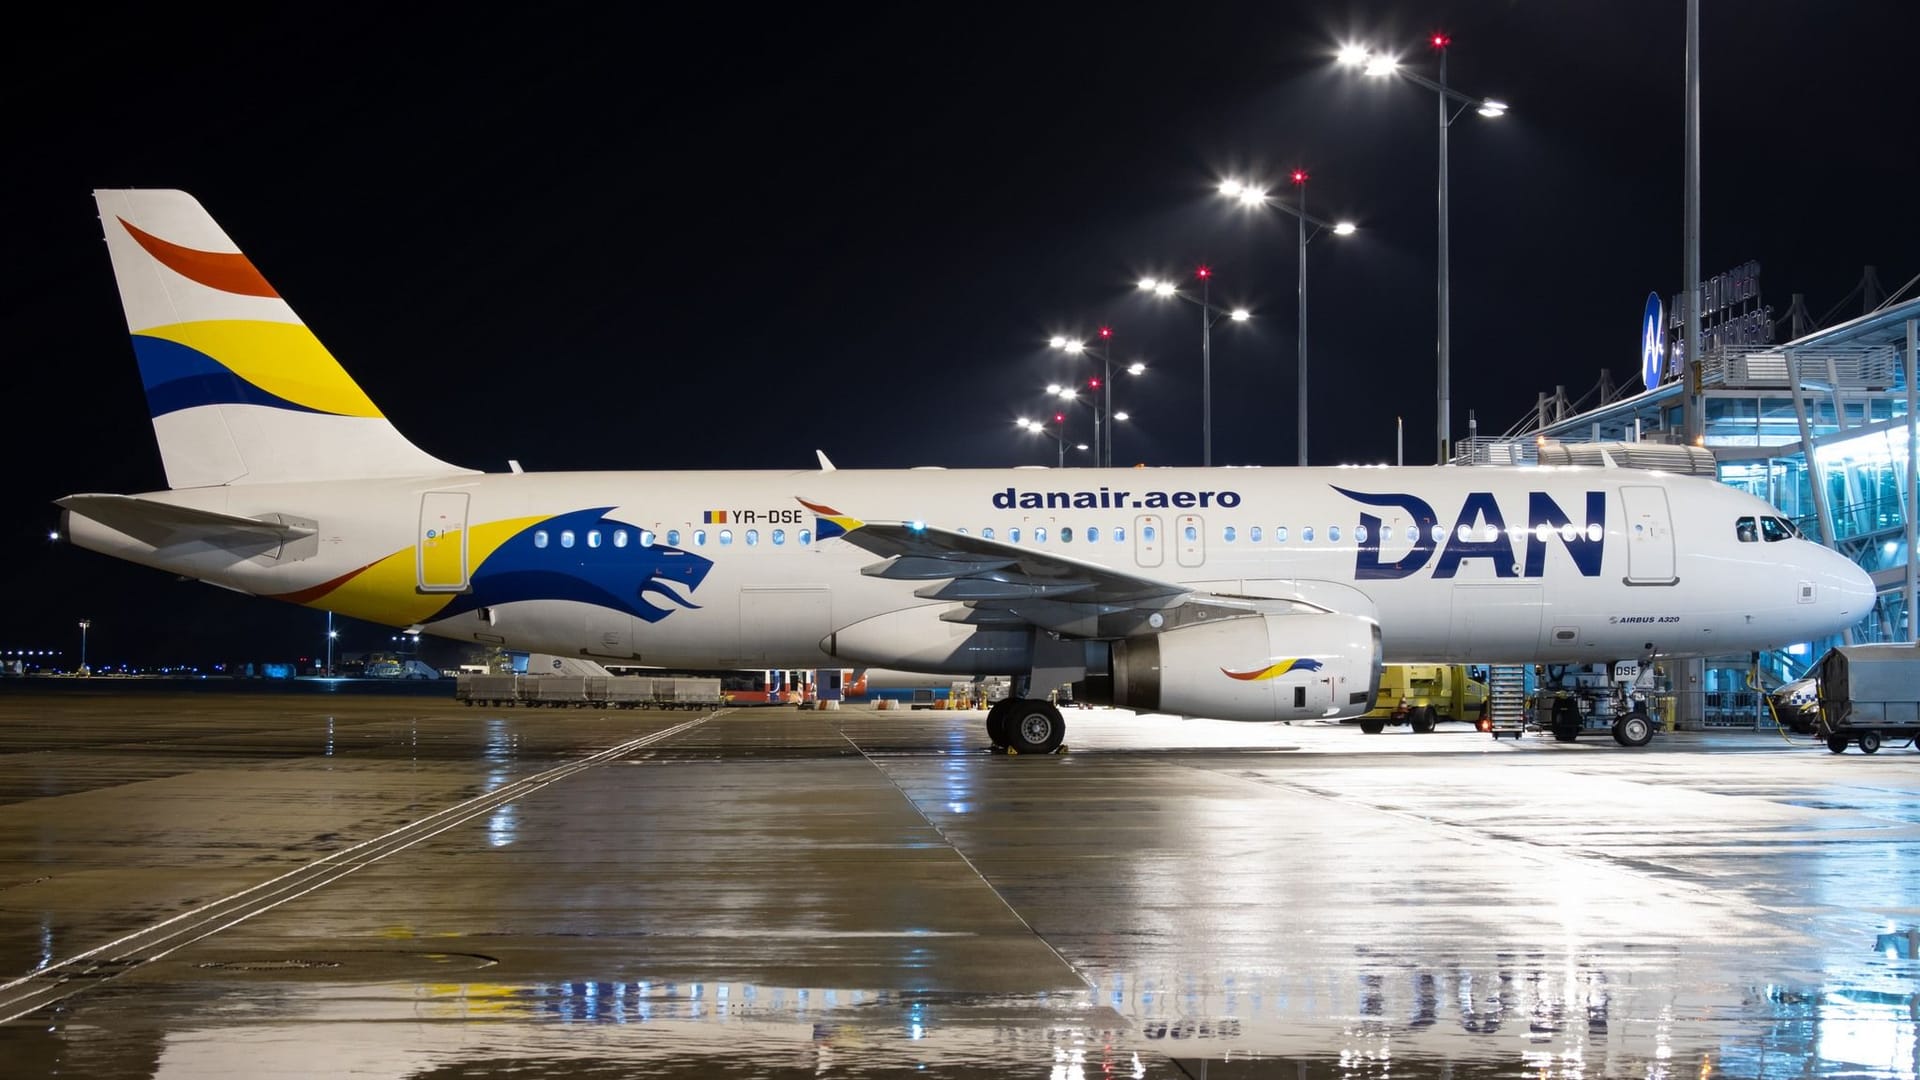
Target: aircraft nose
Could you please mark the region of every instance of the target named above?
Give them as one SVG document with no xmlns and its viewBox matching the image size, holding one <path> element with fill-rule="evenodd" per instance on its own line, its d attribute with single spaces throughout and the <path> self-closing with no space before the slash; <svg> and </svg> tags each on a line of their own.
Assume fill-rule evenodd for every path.
<svg viewBox="0 0 1920 1080">
<path fill-rule="evenodd" d="M 1836 552 L 1826 551 L 1830 567 L 1825 585 L 1831 597 L 1828 605 L 1838 619 L 1849 625 L 1870 616 L 1877 598 L 1877 590 L 1870 576 L 1858 564 Z"/>
</svg>

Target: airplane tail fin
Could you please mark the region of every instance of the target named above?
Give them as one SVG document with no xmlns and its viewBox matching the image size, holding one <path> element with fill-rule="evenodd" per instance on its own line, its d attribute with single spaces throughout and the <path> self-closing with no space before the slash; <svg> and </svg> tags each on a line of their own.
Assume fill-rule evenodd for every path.
<svg viewBox="0 0 1920 1080">
<path fill-rule="evenodd" d="M 472 473 L 429 455 L 400 434 L 194 197 L 180 190 L 96 190 L 95 197 L 169 486 L 175 489 L 208 486 Z"/>
</svg>

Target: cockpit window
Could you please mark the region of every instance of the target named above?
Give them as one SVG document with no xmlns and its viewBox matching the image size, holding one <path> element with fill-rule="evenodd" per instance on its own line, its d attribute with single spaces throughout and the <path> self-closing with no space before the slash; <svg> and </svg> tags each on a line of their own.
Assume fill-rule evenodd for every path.
<svg viewBox="0 0 1920 1080">
<path fill-rule="evenodd" d="M 1774 542 L 1802 537 L 1797 528 L 1790 522 L 1782 518 L 1774 517 L 1761 518 L 1762 533 L 1766 542 Z"/>
<path fill-rule="evenodd" d="M 1739 542 L 1746 543 L 1758 542 L 1759 538 L 1755 517 L 1740 517 L 1737 522 L 1737 534 Z"/>
</svg>

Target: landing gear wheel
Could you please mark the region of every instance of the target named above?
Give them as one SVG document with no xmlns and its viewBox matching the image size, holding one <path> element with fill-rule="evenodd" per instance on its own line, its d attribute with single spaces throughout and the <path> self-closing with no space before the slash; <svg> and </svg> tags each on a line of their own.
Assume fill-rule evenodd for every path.
<svg viewBox="0 0 1920 1080">
<path fill-rule="evenodd" d="M 1831 752 L 1837 754 L 1844 753 L 1850 741 L 1846 737 L 1839 735 L 1832 735 L 1826 740 L 1826 744 Z"/>
<path fill-rule="evenodd" d="M 1058 710 L 1049 701 L 1018 701 L 1008 712 L 1003 727 L 1009 750 L 1022 755 L 1038 755 L 1051 753 L 1058 748 L 1064 737 L 1064 721 Z"/>
<path fill-rule="evenodd" d="M 1432 708 L 1428 706 L 1418 706 L 1409 711 L 1409 722 L 1411 729 L 1414 733 L 1430 733 L 1435 730 L 1436 722 Z"/>
<path fill-rule="evenodd" d="M 995 749 L 1003 749 L 1009 744 L 1006 732 L 1007 716 L 1011 708 L 1015 703 L 1011 698 L 996 703 L 990 707 L 986 720 L 986 726 L 991 744 Z"/>
<path fill-rule="evenodd" d="M 1612 725 L 1612 735 L 1620 745 L 1628 747 L 1643 747 L 1651 740 L 1652 732 L 1651 718 L 1644 712 L 1636 711 L 1625 714 Z"/>
<path fill-rule="evenodd" d="M 1576 703 L 1569 699 L 1555 700 L 1552 713 L 1551 728 L 1554 737 L 1558 742 L 1569 743 L 1575 742 L 1583 726 L 1583 721 Z"/>
<path fill-rule="evenodd" d="M 1869 754 L 1877 753 L 1881 745 L 1881 739 L 1878 732 L 1869 730 L 1862 733 L 1859 737 L 1858 744 L 1862 753 Z"/>
<path fill-rule="evenodd" d="M 1385 725 L 1383 720 L 1376 719 L 1362 719 L 1359 725 L 1363 733 L 1372 735 L 1383 733 Z"/>
</svg>

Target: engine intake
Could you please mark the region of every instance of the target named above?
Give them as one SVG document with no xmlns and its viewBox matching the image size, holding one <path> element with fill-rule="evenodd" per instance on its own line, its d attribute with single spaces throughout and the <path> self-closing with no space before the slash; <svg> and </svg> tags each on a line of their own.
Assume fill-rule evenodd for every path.
<svg viewBox="0 0 1920 1080">
<path fill-rule="evenodd" d="M 1383 664 L 1379 625 L 1366 617 L 1330 614 L 1270 614 L 1233 618 L 1115 642 L 1111 648 L 1111 679 L 1092 678 L 1075 688 L 1076 699 L 1149 711 L 1236 721 L 1260 722 L 1351 718 L 1372 710 Z"/>
</svg>

